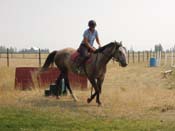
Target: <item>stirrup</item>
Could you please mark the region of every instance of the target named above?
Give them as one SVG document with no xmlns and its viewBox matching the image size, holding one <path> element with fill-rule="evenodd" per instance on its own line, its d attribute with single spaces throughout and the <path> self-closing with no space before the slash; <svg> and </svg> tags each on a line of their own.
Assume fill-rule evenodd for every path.
<svg viewBox="0 0 175 131">
<path fill-rule="evenodd" d="M 78 66 L 75 70 L 75 72 L 79 74 L 80 72 L 80 70 Z"/>
<path fill-rule="evenodd" d="M 77 68 L 76 71 L 79 75 L 82 71 L 83 73 L 83 66 L 82 68 L 81 66 Z"/>
</svg>

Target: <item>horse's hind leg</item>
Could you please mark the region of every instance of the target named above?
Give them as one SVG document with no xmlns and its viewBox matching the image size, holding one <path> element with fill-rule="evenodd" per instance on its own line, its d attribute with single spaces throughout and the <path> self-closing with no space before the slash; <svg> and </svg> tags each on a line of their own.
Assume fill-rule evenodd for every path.
<svg viewBox="0 0 175 131">
<path fill-rule="evenodd" d="M 63 77 L 62 73 L 61 72 L 56 81 L 56 97 L 58 100 L 60 93 L 60 84 L 61 80 Z"/>
<path fill-rule="evenodd" d="M 104 82 L 104 78 L 98 78 L 97 80 L 97 84 L 99 91 L 97 94 L 96 101 L 99 105 L 101 105 L 100 98 L 101 91 L 103 80 Z"/>
<path fill-rule="evenodd" d="M 64 74 L 65 86 L 68 88 L 69 92 L 72 96 L 75 101 L 78 101 L 78 98 L 74 95 L 70 86 L 69 80 L 68 78 L 68 74 L 67 70 Z"/>
</svg>

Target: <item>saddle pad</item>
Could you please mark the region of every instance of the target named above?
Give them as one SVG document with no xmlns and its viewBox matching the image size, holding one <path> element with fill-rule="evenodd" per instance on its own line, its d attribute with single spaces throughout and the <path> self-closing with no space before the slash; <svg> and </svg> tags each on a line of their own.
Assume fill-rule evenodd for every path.
<svg viewBox="0 0 175 131">
<path fill-rule="evenodd" d="M 72 53 L 71 58 L 72 61 L 76 62 L 77 58 L 80 57 L 80 53 L 78 51 L 74 51 L 76 52 Z M 92 62 L 92 57 L 90 55 L 90 57 L 86 62 L 86 64 L 91 64 Z"/>
</svg>

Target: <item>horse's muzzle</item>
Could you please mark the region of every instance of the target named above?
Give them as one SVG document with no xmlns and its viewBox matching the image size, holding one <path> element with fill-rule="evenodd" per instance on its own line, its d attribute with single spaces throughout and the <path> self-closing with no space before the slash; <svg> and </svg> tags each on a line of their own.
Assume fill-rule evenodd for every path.
<svg viewBox="0 0 175 131">
<path fill-rule="evenodd" d="M 125 67 L 129 64 L 126 63 L 121 66 L 124 67 Z"/>
<path fill-rule="evenodd" d="M 126 63 L 119 63 L 120 66 L 125 67 L 129 64 Z"/>
</svg>

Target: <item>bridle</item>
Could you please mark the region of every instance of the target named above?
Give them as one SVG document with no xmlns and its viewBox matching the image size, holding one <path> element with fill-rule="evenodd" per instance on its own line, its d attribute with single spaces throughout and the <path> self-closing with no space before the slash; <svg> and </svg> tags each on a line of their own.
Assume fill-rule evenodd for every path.
<svg viewBox="0 0 175 131">
<path fill-rule="evenodd" d="M 112 52 L 109 56 L 108 54 L 103 52 L 104 51 L 100 52 L 106 57 L 109 59 L 112 57 L 113 60 L 118 61 L 119 61 L 119 59 L 114 57 L 115 52 L 117 47 L 118 46 L 114 43 L 115 48 L 114 46 L 111 51 Z"/>
</svg>

